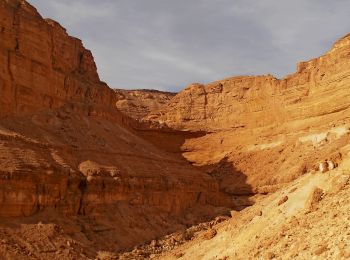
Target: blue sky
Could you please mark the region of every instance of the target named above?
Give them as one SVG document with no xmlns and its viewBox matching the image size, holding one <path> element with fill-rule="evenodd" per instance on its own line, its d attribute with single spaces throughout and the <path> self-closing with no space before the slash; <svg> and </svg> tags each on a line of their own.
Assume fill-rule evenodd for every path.
<svg viewBox="0 0 350 260">
<path fill-rule="evenodd" d="M 27 0 L 36 7 L 43 17 L 49 17 L 57 21 L 66 28 L 70 34 L 83 40 L 85 46 L 93 52 L 101 79 L 113 88 L 148 88 L 172 91 L 179 91 L 191 82 L 205 83 L 236 75 L 272 74 L 278 78 L 294 72 L 297 62 L 319 56 L 328 50 L 337 39 L 350 32 L 350 1 L 342 0 L 177 0 Z"/>
</svg>

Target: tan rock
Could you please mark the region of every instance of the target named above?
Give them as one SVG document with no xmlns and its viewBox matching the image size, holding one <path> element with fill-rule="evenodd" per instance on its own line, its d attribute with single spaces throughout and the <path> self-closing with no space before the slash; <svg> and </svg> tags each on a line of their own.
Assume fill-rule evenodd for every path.
<svg viewBox="0 0 350 260">
<path fill-rule="evenodd" d="M 318 247 L 314 252 L 316 256 L 318 256 L 322 254 L 323 253 L 328 250 L 328 249 L 327 245 L 322 245 Z"/>
<path fill-rule="evenodd" d="M 314 189 L 306 206 L 313 212 L 285 222 L 286 216 L 297 214 L 298 200 L 304 199 L 302 191 L 311 187 L 302 180 L 297 189 L 287 188 L 292 193 L 277 193 L 281 198 L 276 206 L 275 197 L 269 201 L 270 194 L 284 189 L 288 183 L 300 177 L 313 178 L 317 182 L 326 182 L 328 174 L 306 174 L 323 158 L 330 158 L 320 171 L 333 168 L 344 159 L 339 153 L 349 142 L 349 70 L 350 34 L 341 39 L 323 56 L 298 65 L 297 72 L 280 80 L 270 75 L 234 77 L 207 84 L 192 84 L 176 95 L 161 92 L 140 90 L 134 91 L 112 90 L 100 80 L 91 52 L 85 49 L 81 41 L 68 35 L 59 24 L 49 19 L 43 20 L 34 7 L 22 0 L 0 0 L 0 216 L 2 220 L 0 230 L 1 243 L 0 255 L 12 259 L 21 259 L 29 254 L 41 259 L 50 259 L 56 251 L 61 258 L 80 259 L 83 247 L 90 258 L 97 257 L 117 258 L 110 250 L 123 250 L 180 229 L 197 221 L 207 221 L 232 208 L 232 222 L 220 218 L 203 225 L 195 231 L 176 233 L 158 247 L 153 243 L 126 253 L 126 259 L 156 257 L 162 251 L 171 250 L 190 240 L 191 246 L 204 239 L 210 247 L 194 249 L 196 257 L 201 250 L 216 250 L 226 259 L 228 245 L 231 255 L 246 259 L 253 256 L 275 257 L 281 253 L 306 259 L 312 254 L 328 254 L 328 246 L 315 247 L 305 243 L 316 243 L 320 233 L 315 231 L 331 227 L 333 232 L 323 232 L 331 239 L 337 237 L 347 242 L 349 233 L 346 229 L 349 178 L 347 174 L 337 176 L 329 182 L 331 195 L 339 199 L 335 204 L 319 189 Z M 220 234 L 229 235 L 228 244 L 214 245 L 217 229 L 203 230 L 219 222 Z M 59 233 L 45 223 L 52 221 L 64 226 Z M 290 198 L 291 207 L 278 207 Z M 55 244 L 62 249 L 69 245 L 67 250 L 57 252 Z M 37 223 L 44 220 L 40 225 L 31 226 L 25 223 Z M 79 239 L 78 243 L 72 241 L 70 236 Z M 319 209 L 321 203 L 325 208 L 324 212 Z M 346 258 L 348 251 L 340 252 Z M 268 203 L 259 205 L 260 199 Z M 186 257 L 196 259 L 186 252 Z M 108 250 L 98 252 L 102 247 Z M 269 210 L 262 209 L 267 204 Z"/>
<path fill-rule="evenodd" d="M 0 90 L 2 94 L 0 102 L 0 117 L 17 114 L 22 115 L 46 109 L 58 108 L 68 101 L 92 102 L 109 106 L 113 106 L 115 102 L 114 93 L 104 83 L 100 82 L 91 52 L 84 48 L 81 41 L 68 35 L 64 29 L 58 23 L 51 20 L 44 20 L 38 13 L 36 9 L 24 1 L 9 1 L 1 0 L 1 8 L 0 12 L 2 19 L 0 23 L 1 28 L 0 37 L 8 40 L 0 42 L 0 58 L 2 67 L 0 71 Z"/>
<path fill-rule="evenodd" d="M 288 201 L 288 196 L 286 196 L 282 197 L 278 202 L 277 205 L 279 206 L 283 204 L 287 201 Z"/>
<path fill-rule="evenodd" d="M 333 170 L 335 167 L 335 163 L 333 161 L 329 160 L 327 161 L 328 167 L 329 170 Z"/>
<path fill-rule="evenodd" d="M 0 180 L 0 218 L 12 219 L 18 217 L 27 217 L 47 221 L 47 213 L 53 221 L 68 223 L 65 232 L 72 234 L 87 230 L 97 247 L 124 249 L 176 230 L 185 220 L 185 215 L 191 207 L 192 219 L 186 223 L 194 223 L 205 212 L 204 221 L 215 217 L 215 207 L 233 207 L 230 196 L 220 191 L 217 180 L 189 164 L 176 154 L 167 153 L 151 144 L 140 137 L 148 125 L 141 125 L 116 109 L 116 93 L 100 80 L 91 52 L 85 49 L 81 41 L 68 35 L 65 29 L 55 21 L 43 19 L 34 7 L 22 0 L 0 0 Z M 148 91 L 146 97 L 141 90 L 139 101 L 145 97 L 150 111 L 161 105 L 158 96 L 167 101 L 173 94 Z M 168 142 L 179 150 L 179 141 Z"/>
<path fill-rule="evenodd" d="M 182 151 L 185 158 L 196 166 L 216 168 L 215 175 L 219 177 L 221 189 L 232 194 L 252 193 L 259 192 L 265 193 L 269 191 L 268 187 L 291 181 L 306 173 L 324 157 L 336 162 L 331 155 L 338 153 L 341 147 L 345 146 L 349 122 L 348 118 L 349 112 L 348 96 L 344 86 L 349 84 L 349 62 L 348 55 L 350 48 L 349 35 L 347 35 L 334 44 L 333 48 L 322 56 L 299 64 L 296 72 L 281 79 L 277 79 L 271 75 L 251 76 L 241 76 L 224 79 L 204 85 L 196 83 L 190 85 L 174 97 L 156 114 L 151 114 L 145 118 L 153 122 L 162 122 L 172 129 L 202 133 L 202 135 L 186 139 L 182 146 Z M 235 174 L 225 174 L 230 170 Z"/>
<path fill-rule="evenodd" d="M 312 191 L 309 197 L 306 202 L 306 207 L 305 207 L 307 211 L 313 211 L 317 209 L 317 206 L 319 202 L 323 199 L 324 195 L 324 191 L 321 189 L 317 187 L 315 187 Z"/>
<path fill-rule="evenodd" d="M 215 237 L 217 233 L 217 232 L 216 230 L 211 228 L 212 229 L 210 229 L 207 231 L 206 232 L 203 236 L 204 239 L 209 240 Z"/>
<path fill-rule="evenodd" d="M 176 94 L 174 93 L 152 90 L 131 90 L 115 89 L 116 99 L 116 107 L 122 112 L 131 117 L 135 119 L 141 119 L 150 114 L 155 114 L 167 105 L 170 101 Z"/>
</svg>

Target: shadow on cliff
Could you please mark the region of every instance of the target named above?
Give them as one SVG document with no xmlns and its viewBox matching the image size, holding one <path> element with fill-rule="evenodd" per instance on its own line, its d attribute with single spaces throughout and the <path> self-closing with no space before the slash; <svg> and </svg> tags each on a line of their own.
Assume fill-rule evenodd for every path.
<svg viewBox="0 0 350 260">
<path fill-rule="evenodd" d="M 234 201 L 235 209 L 237 210 L 241 210 L 245 208 L 254 204 L 250 197 L 255 194 L 254 193 L 251 185 L 247 183 L 247 176 L 243 172 L 239 170 L 235 167 L 233 162 L 229 161 L 229 157 L 225 157 L 218 162 L 218 163 L 211 165 L 200 167 L 200 169 L 213 177 L 218 181 L 220 190 L 224 193 L 232 197 Z"/>
<path fill-rule="evenodd" d="M 195 168 L 214 177 L 218 182 L 220 191 L 232 198 L 234 201 L 234 209 L 241 210 L 248 206 L 255 204 L 250 197 L 254 194 L 252 186 L 247 183 L 247 176 L 235 167 L 233 162 L 229 161 L 229 157 L 225 157 L 218 162 L 219 163 L 203 166 L 197 166 L 191 165 Z M 203 131 L 199 132 L 171 131 L 148 130 L 144 131 L 138 130 L 137 134 L 157 147 L 164 151 L 172 153 L 178 156 L 189 163 L 183 155 L 184 150 L 182 148 L 186 140 L 194 138 L 199 138 L 204 136 L 209 133 Z"/>
<path fill-rule="evenodd" d="M 182 150 L 181 148 L 187 139 L 198 138 L 206 135 L 207 133 L 203 131 L 195 132 L 180 131 L 170 130 L 166 131 L 162 130 L 141 130 L 137 129 L 137 135 L 148 141 L 157 147 L 164 151 L 177 154 L 182 154 Z"/>
</svg>

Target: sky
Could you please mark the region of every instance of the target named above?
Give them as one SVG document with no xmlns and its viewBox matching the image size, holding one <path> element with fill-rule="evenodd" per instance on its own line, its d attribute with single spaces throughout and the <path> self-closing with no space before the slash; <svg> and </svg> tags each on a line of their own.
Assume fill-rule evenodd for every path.
<svg viewBox="0 0 350 260">
<path fill-rule="evenodd" d="M 92 51 L 97 65 L 100 78 L 113 88 L 137 89 L 144 88 L 178 92 L 192 82 L 206 83 L 237 75 L 250 75 L 271 74 L 276 77 L 281 78 L 295 71 L 296 63 L 319 56 L 328 51 L 336 40 L 350 32 L 350 0 L 168 0 L 27 0 L 36 7 L 42 16 L 54 19 L 67 29 L 68 33 L 83 40 L 84 46 Z"/>
</svg>

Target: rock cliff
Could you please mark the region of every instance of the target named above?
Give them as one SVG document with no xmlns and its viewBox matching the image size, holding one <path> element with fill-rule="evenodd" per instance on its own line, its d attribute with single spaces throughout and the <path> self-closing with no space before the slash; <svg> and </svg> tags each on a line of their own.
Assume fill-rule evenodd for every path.
<svg viewBox="0 0 350 260">
<path fill-rule="evenodd" d="M 188 136 L 180 149 L 185 158 L 218 180 L 222 191 L 233 196 L 237 205 L 252 205 L 240 211 L 232 210 L 231 217 L 221 216 L 212 221 L 191 227 L 184 231 L 175 233 L 143 245 L 136 250 L 115 255 L 123 259 L 131 259 L 146 256 L 156 259 L 341 259 L 350 258 L 350 221 L 349 217 L 350 171 L 350 98 L 348 92 L 350 85 L 350 34 L 335 43 L 332 49 L 323 56 L 298 64 L 297 72 L 282 79 L 277 79 L 270 75 L 235 77 L 207 84 L 192 84 L 172 99 L 161 111 L 148 115 L 146 119 L 155 121 L 170 129 L 201 134 L 197 136 Z M 328 172 L 319 171 L 319 163 L 326 161 L 331 162 Z"/>
<path fill-rule="evenodd" d="M 65 226 L 65 235 L 82 242 L 90 258 L 96 256 L 96 250 L 109 249 L 125 249 L 171 231 L 211 217 L 233 205 L 230 197 L 220 191 L 215 179 L 192 166 L 177 154 L 161 150 L 138 136 L 138 128 L 147 129 L 147 124 L 141 126 L 137 121 L 121 113 L 116 107 L 116 93 L 100 81 L 91 52 L 84 48 L 81 41 L 68 35 L 58 23 L 41 17 L 33 6 L 22 0 L 0 0 L 0 188 L 0 223 L 24 224 L 55 223 L 61 227 Z M 0 232 L 14 232 L 5 225 L 0 224 Z M 50 254 L 37 256 L 41 258 L 53 258 Z M 0 245 L 0 258 L 5 257 L 2 253 Z M 33 238 L 38 234 L 33 231 Z"/>
<path fill-rule="evenodd" d="M 137 247 L 127 257 L 150 258 L 150 251 L 143 252 L 137 245 L 174 231 L 180 231 L 178 235 L 168 237 L 160 248 L 158 239 L 151 242 L 152 252 L 166 251 L 192 238 L 189 234 L 209 228 L 204 235 L 205 240 L 232 237 L 229 229 L 234 229 L 234 242 L 255 240 L 264 227 L 275 228 L 270 220 L 275 218 L 285 224 L 285 215 L 295 215 L 307 223 L 300 210 L 293 202 L 304 204 L 314 182 L 330 194 L 339 180 L 344 188 L 348 183 L 348 177 L 349 163 L 343 159 L 348 158 L 350 135 L 350 97 L 348 92 L 350 69 L 350 35 L 343 37 L 323 56 L 298 64 L 297 72 L 282 79 L 277 79 L 271 75 L 234 77 L 207 84 L 192 84 L 178 94 L 141 90 L 112 90 L 104 83 L 100 81 L 92 54 L 84 48 L 81 41 L 68 35 L 57 22 L 42 18 L 35 8 L 23 0 L 0 0 L 0 259 L 92 259 L 98 254 L 112 259 L 105 250 L 113 252 Z M 223 226 L 218 233 L 213 227 L 227 216 L 182 232 L 185 228 L 218 215 L 226 214 L 230 209 L 243 210 L 236 224 Z M 313 174 L 319 161 L 329 160 L 342 166 L 332 172 L 334 176 Z M 188 247 L 186 254 L 193 258 L 217 254 L 215 243 L 208 242 L 204 252 L 195 247 Z M 317 200 L 324 195 L 315 191 L 307 202 L 310 209 L 317 210 Z M 228 252 L 256 257 L 263 255 L 247 246 L 243 254 L 231 248 Z M 220 255 L 225 258 L 224 249 L 231 242 L 221 244 Z M 334 205 L 326 200 L 325 208 L 331 210 Z M 249 222 L 256 216 L 264 216 L 257 221 Z M 269 246 L 259 242 L 251 246 Z M 265 205 L 272 211 L 260 210 Z"/>
<path fill-rule="evenodd" d="M 86 50 L 80 40 L 69 36 L 64 29 L 56 22 L 49 19 L 45 20 L 39 14 L 36 9 L 24 1 L 16 0 L 1 0 L 0 5 L 0 13 L 1 17 L 0 26 L 0 90 L 1 94 L 0 107 L 0 117 L 35 112 L 41 110 L 60 107 L 67 101 L 90 102 L 110 106 L 114 105 L 115 99 L 113 92 L 108 86 L 100 81 L 97 73 L 96 66 L 90 51 Z"/>
<path fill-rule="evenodd" d="M 175 96 L 160 112 L 149 115 L 147 119 L 158 121 L 170 128 L 179 130 L 204 133 L 200 137 L 187 139 L 182 146 L 183 156 L 196 165 L 202 167 L 209 173 L 221 180 L 223 190 L 233 194 L 256 193 L 273 191 L 282 184 L 291 181 L 316 165 L 323 157 L 339 157 L 339 148 L 345 145 L 349 140 L 350 97 L 348 91 L 350 84 L 350 36 L 348 35 L 336 42 L 331 50 L 321 57 L 298 64 L 296 73 L 279 80 L 271 75 L 233 77 L 207 84 L 192 84 Z M 239 173 L 240 179 L 231 172 Z"/>
<path fill-rule="evenodd" d="M 175 93 L 159 91 L 155 90 L 131 90 L 115 89 L 116 97 L 116 107 L 122 112 L 131 117 L 135 119 L 141 119 L 150 114 L 156 113 L 156 112 L 161 110 L 176 94 Z"/>
<path fill-rule="evenodd" d="M 278 126 L 293 121 L 314 117 L 319 117 L 337 112 L 346 110 L 349 105 L 349 96 L 346 92 L 350 70 L 350 34 L 336 42 L 331 50 L 324 55 L 306 62 L 302 62 L 297 65 L 297 72 L 282 79 L 276 79 L 272 75 L 254 76 L 243 76 L 230 78 L 204 85 L 200 84 L 192 84 L 179 93 L 162 112 L 163 113 L 159 118 L 175 128 L 182 129 L 219 131 L 235 128 L 243 128 L 247 129 L 270 126 Z"/>
</svg>

